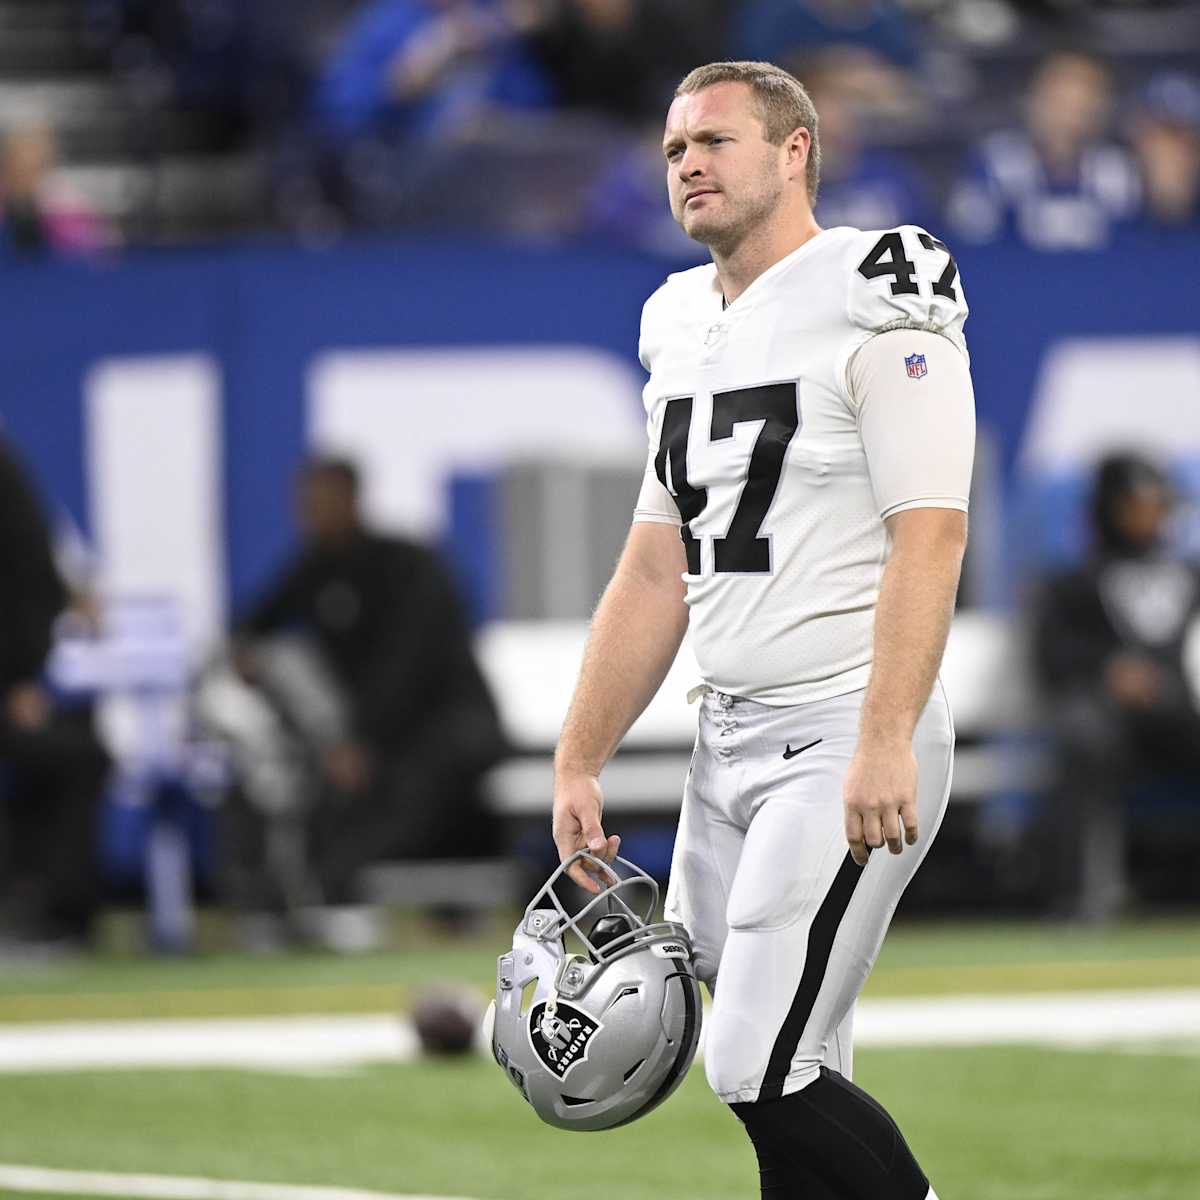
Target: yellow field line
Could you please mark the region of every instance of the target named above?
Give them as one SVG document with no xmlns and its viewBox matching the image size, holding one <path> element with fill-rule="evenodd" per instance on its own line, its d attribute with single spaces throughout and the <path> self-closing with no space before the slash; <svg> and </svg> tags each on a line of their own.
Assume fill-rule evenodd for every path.
<svg viewBox="0 0 1200 1200">
<path fill-rule="evenodd" d="M 277 1015 L 331 1012 L 374 1012 L 398 1009 L 413 987 L 411 983 L 388 984 L 288 984 L 250 988 L 197 988 L 133 991 L 0 993 L 0 1021 L 16 1022 L 87 1018 L 131 1019 L 158 1016 Z M 1200 957 L 1097 960 L 879 967 L 867 984 L 867 996 L 914 996 L 977 992 L 1087 991 L 1101 988 L 1194 986 L 1200 983 Z"/>
<path fill-rule="evenodd" d="M 881 966 L 875 971 L 869 985 L 890 991 L 894 988 L 918 994 L 929 991 L 931 984 L 937 992 L 945 990 L 944 984 L 954 984 L 953 990 L 973 990 L 990 984 L 1016 991 L 1037 990 L 1046 987 L 1086 990 L 1099 986 L 1109 986 L 1114 979 L 1150 987 L 1177 982 L 1189 984 L 1200 980 L 1200 958 L 1192 956 L 1114 960 L 1066 960 L 969 964 L 945 966 Z"/>
</svg>

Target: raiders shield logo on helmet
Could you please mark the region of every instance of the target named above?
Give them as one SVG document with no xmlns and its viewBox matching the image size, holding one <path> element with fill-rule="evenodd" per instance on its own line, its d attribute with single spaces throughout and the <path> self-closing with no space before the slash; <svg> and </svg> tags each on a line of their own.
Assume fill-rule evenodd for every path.
<svg viewBox="0 0 1200 1200">
<path fill-rule="evenodd" d="M 534 1050 L 546 1067 L 562 1078 L 572 1066 L 586 1058 L 588 1043 L 602 1025 L 571 1005 L 559 1000 L 555 1016 L 544 1017 L 546 1006 L 545 1002 L 535 1005 L 530 1012 L 529 1023 L 530 1040 Z"/>
</svg>

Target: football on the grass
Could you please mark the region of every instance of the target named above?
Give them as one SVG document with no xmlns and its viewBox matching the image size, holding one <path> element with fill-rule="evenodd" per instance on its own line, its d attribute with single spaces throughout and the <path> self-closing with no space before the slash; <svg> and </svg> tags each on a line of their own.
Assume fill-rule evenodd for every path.
<svg viewBox="0 0 1200 1200">
<path fill-rule="evenodd" d="M 412 1018 L 422 1050 L 426 1055 L 441 1056 L 456 1055 L 469 1052 L 472 1048 L 484 1006 L 478 995 L 466 989 L 441 987 L 431 989 L 420 995 L 415 1002 Z"/>
</svg>

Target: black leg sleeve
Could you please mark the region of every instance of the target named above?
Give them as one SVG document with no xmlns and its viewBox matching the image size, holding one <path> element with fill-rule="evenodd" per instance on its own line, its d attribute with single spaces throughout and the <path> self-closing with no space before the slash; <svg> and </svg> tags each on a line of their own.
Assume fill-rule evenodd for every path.
<svg viewBox="0 0 1200 1200">
<path fill-rule="evenodd" d="M 802 1090 L 775 1100 L 732 1105 L 733 1112 L 743 1121 L 759 1156 L 761 1173 L 765 1161 L 769 1174 L 763 1172 L 763 1198 L 792 1200 L 925 1200 L 930 1186 L 895 1122 L 880 1104 L 839 1074 L 823 1067 L 819 1079 Z"/>
</svg>

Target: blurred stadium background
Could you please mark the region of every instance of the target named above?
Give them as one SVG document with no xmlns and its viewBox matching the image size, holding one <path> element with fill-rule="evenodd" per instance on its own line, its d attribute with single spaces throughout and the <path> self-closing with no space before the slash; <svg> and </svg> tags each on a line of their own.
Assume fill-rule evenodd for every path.
<svg viewBox="0 0 1200 1200">
<path fill-rule="evenodd" d="M 1115 782 L 1116 808 L 1063 810 L 1054 736 L 1056 645 L 1032 626 L 1043 579 L 1089 561 L 1092 474 L 1104 455 L 1133 451 L 1162 465 L 1173 490 L 1163 561 L 1190 564 L 1200 547 L 1200 4 L 1126 0 L 0 0 L 0 446 L 14 463 L 0 576 L 0 858 L 0 1194 L 319 1198 L 298 1186 L 496 1200 L 576 1196 L 615 1186 L 625 1197 L 754 1196 L 750 1147 L 695 1072 L 671 1104 L 632 1128 L 580 1143 L 538 1126 L 485 1057 L 424 1055 L 410 1016 L 431 987 L 482 998 L 529 890 L 550 869 L 550 758 L 590 614 L 626 532 L 645 452 L 636 345 L 640 304 L 668 272 L 702 260 L 667 220 L 656 144 L 673 82 L 698 61 L 769 57 L 810 81 L 822 120 L 826 173 L 818 220 L 871 228 L 918 222 L 952 244 L 965 283 L 979 423 L 970 548 L 944 673 L 960 735 L 952 807 L 937 845 L 909 892 L 861 1006 L 859 1075 L 894 1110 L 946 1200 L 1189 1200 L 1200 1195 L 1200 778 L 1177 765 Z M 310 891 L 311 809 L 350 819 L 361 760 L 323 756 L 346 699 L 315 670 L 265 704 L 244 679 L 253 608 L 297 542 L 291 501 L 298 469 L 313 457 L 355 464 L 368 525 L 436 548 L 460 600 L 415 599 L 399 630 L 436 654 L 396 659 L 406 716 L 372 745 L 396 770 L 369 798 L 413 817 L 369 845 L 344 896 Z M 687 650 L 606 775 L 609 821 L 632 858 L 662 877 L 693 730 Z M 418 711 L 448 663 L 458 606 L 506 742 L 450 797 L 416 753 L 431 736 Z M 1200 648 L 1194 622 L 1169 641 L 1195 710 Z M 1065 867 L 1064 810 L 1083 833 L 1086 886 Z"/>
</svg>

